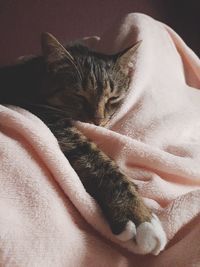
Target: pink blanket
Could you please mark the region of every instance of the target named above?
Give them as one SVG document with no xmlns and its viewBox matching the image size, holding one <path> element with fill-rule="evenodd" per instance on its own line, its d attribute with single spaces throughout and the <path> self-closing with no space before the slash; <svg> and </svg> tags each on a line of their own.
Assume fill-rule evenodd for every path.
<svg viewBox="0 0 200 267">
<path fill-rule="evenodd" d="M 113 158 L 118 164 L 138 185 L 140 191 L 147 205 L 151 207 L 161 220 L 169 242 L 164 251 L 157 256 L 150 255 L 142 256 L 134 254 L 131 242 L 120 243 L 112 234 L 99 208 L 92 198 L 87 194 L 78 177 L 60 150 L 56 140 L 48 128 L 36 117 L 24 110 L 18 108 L 0 106 L 0 248 L 0 266 L 38 267 L 81 267 L 120 266 L 143 267 L 200 266 L 200 93 L 197 88 L 200 88 L 200 62 L 196 55 L 189 49 L 175 32 L 165 25 L 145 15 L 139 14 L 129 14 L 126 18 L 113 26 L 95 45 L 97 49 L 108 53 L 117 51 L 129 46 L 137 40 L 142 40 L 137 57 L 129 95 L 119 111 L 110 123 L 107 129 L 88 124 L 78 123 L 78 127 L 89 137 L 94 140 L 103 151 Z"/>
</svg>

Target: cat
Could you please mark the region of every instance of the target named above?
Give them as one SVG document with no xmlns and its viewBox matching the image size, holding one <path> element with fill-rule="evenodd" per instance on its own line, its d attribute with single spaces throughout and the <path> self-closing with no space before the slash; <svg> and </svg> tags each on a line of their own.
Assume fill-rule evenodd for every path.
<svg viewBox="0 0 200 267">
<path fill-rule="evenodd" d="M 89 122 L 104 127 L 123 102 L 128 92 L 132 70 L 131 63 L 131 58 L 134 58 L 139 45 L 138 43 L 120 52 L 113 55 L 107 55 L 93 51 L 81 44 L 77 44 L 69 45 L 64 47 L 54 36 L 48 33 L 43 33 L 41 38 L 42 56 L 34 56 L 23 60 L 13 65 L 0 68 L 0 103 L 16 105 L 27 109 L 43 120 L 57 138 L 60 148 L 80 178 L 86 190 L 96 201 L 99 205 L 113 233 L 122 241 L 133 239 L 135 234 L 134 229 L 127 237 L 127 227 L 132 223 L 136 228 L 145 222 L 151 222 L 153 216 L 151 211 L 143 202 L 141 197 L 137 191 L 137 187 L 119 168 L 114 161 L 106 155 L 93 143 L 84 136 L 75 126 L 74 121 Z"/>
</svg>

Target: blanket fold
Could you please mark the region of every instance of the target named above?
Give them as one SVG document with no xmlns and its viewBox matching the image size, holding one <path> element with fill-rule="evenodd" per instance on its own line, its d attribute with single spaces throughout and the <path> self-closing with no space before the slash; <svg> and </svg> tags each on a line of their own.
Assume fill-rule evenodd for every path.
<svg viewBox="0 0 200 267">
<path fill-rule="evenodd" d="M 112 234 L 97 204 L 87 193 L 73 168 L 60 150 L 56 139 L 43 122 L 25 110 L 11 106 L 0 106 L 0 265 L 8 267 L 15 266 L 26 267 L 39 266 L 43 267 L 100 266 L 164 267 L 179 266 L 200 266 L 200 118 L 200 60 L 172 29 L 162 23 L 142 14 L 133 13 L 118 22 L 99 39 L 92 39 L 92 45 L 96 50 L 108 53 L 117 52 L 139 40 L 143 40 L 136 56 L 133 60 L 135 66 L 129 92 L 124 103 L 106 128 L 78 122 L 77 126 L 86 136 L 92 140 L 108 155 L 115 160 L 122 170 L 136 183 L 145 202 L 159 217 L 167 234 L 168 242 L 166 249 L 157 256 L 146 255 L 140 256 L 133 253 L 134 249 L 134 242 L 120 243 Z"/>
</svg>

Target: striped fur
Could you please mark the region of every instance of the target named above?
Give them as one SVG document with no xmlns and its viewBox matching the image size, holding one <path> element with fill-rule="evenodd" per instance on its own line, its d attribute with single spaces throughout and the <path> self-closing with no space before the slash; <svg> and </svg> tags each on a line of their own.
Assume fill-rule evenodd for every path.
<svg viewBox="0 0 200 267">
<path fill-rule="evenodd" d="M 90 50 L 82 45 L 75 45 L 63 47 L 52 35 L 46 33 L 42 35 L 42 56 L 25 59 L 13 66 L 0 68 L 0 82 L 1 86 L 0 97 L 2 104 L 13 104 L 26 108 L 42 119 L 55 135 L 59 143 L 61 149 L 70 162 L 72 166 L 76 171 L 89 194 L 98 202 L 114 234 L 118 234 L 123 231 L 128 221 L 131 220 L 138 225 L 145 221 L 150 221 L 151 215 L 150 211 L 146 208 L 137 192 L 135 185 L 129 182 L 128 178 L 121 172 L 116 164 L 102 152 L 80 132 L 75 127 L 73 121 L 79 120 L 93 123 L 97 125 L 105 125 L 121 104 L 128 90 L 130 79 L 130 60 L 134 55 L 137 45 L 123 51 L 114 55 L 107 55 L 98 53 Z"/>
</svg>

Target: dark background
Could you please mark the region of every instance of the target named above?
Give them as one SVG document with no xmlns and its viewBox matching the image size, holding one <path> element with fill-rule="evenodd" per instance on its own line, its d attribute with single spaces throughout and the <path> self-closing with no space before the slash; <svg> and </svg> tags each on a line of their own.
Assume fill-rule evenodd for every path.
<svg viewBox="0 0 200 267">
<path fill-rule="evenodd" d="M 22 55 L 40 53 L 40 32 L 47 31 L 53 33 L 60 41 L 65 42 L 89 35 L 100 35 L 119 17 L 131 12 L 141 12 L 149 15 L 161 21 L 166 23 L 173 28 L 198 55 L 200 55 L 200 0 L 186 0 L 188 1 L 173 0 L 83 0 L 0 0 L 0 65 L 11 63 L 18 57 Z"/>
</svg>

